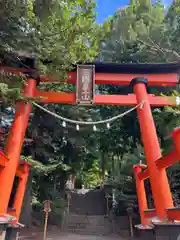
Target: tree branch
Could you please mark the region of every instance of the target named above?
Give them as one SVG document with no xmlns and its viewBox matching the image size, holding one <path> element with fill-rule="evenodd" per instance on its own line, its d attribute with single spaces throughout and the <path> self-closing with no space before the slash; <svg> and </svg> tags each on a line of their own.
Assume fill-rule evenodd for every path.
<svg viewBox="0 0 180 240">
<path fill-rule="evenodd" d="M 140 39 L 138 39 L 138 41 L 145 45 L 147 47 L 154 51 L 158 52 L 164 55 L 166 54 L 164 53 L 170 53 L 174 55 L 176 59 L 176 60 L 180 61 L 180 54 L 178 54 L 175 50 L 171 49 L 168 49 L 161 47 L 156 43 L 149 37 L 148 39 L 150 40 L 152 44 L 147 43 Z"/>
</svg>

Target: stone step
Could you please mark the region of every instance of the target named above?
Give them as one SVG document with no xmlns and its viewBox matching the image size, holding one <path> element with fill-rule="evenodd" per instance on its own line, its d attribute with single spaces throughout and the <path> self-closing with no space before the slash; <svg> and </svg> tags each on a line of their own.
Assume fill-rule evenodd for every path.
<svg viewBox="0 0 180 240">
<path fill-rule="evenodd" d="M 100 230 L 96 229 L 68 229 L 68 232 L 72 232 L 76 233 L 81 234 L 81 233 L 88 234 L 88 235 L 92 233 L 103 234 L 107 234 L 112 232 L 106 229 L 98 229 Z"/>
<path fill-rule="evenodd" d="M 111 223 L 110 221 L 101 222 L 91 221 L 82 221 L 84 222 L 80 221 L 76 221 L 78 222 L 72 221 L 67 221 L 66 224 L 71 225 L 80 225 L 78 226 L 83 225 L 89 225 L 100 226 L 104 226 L 108 224 L 112 224 Z"/>
<path fill-rule="evenodd" d="M 72 227 L 77 228 L 100 228 L 98 229 L 103 228 L 109 227 L 111 226 L 101 225 L 96 226 L 98 225 L 83 224 L 68 224 L 69 229 L 70 228 L 74 228 Z"/>
<path fill-rule="evenodd" d="M 64 223 L 62 227 L 62 231 L 65 231 L 81 235 L 89 235 L 108 236 L 114 234 L 118 234 L 122 236 L 128 236 L 129 234 L 128 229 L 129 225 L 128 218 L 119 218 L 119 222 L 114 221 L 114 220 L 107 217 L 108 216 L 100 215 L 85 215 L 69 214 L 65 219 Z"/>
<path fill-rule="evenodd" d="M 100 220 L 109 218 L 105 215 L 86 215 L 72 214 L 71 213 L 65 217 L 67 218 L 65 219 L 72 219 L 70 220 L 75 219 L 76 220 L 83 219 L 81 220 L 88 219 L 93 219 L 91 220 L 95 219 L 99 219 Z"/>
<path fill-rule="evenodd" d="M 88 235 L 92 236 L 90 235 L 101 236 L 109 236 L 116 235 L 126 238 L 128 238 L 130 233 L 126 230 L 127 231 L 121 231 L 117 234 L 118 233 L 114 233 L 110 231 L 94 231 L 90 230 L 92 231 L 77 230 L 71 231 L 73 230 L 68 230 L 68 233 L 73 233 L 79 235 L 87 235 L 88 237 Z"/>
<path fill-rule="evenodd" d="M 77 230 L 95 230 L 100 231 L 109 229 L 111 228 L 100 227 L 96 227 L 98 228 L 90 226 L 88 228 L 87 226 L 79 228 L 80 227 L 72 226 L 68 226 L 68 229 Z"/>
<path fill-rule="evenodd" d="M 110 225 L 111 224 L 106 223 L 104 224 L 96 224 L 82 223 L 69 223 L 66 225 L 70 226 L 81 227 L 86 226 L 101 227 L 106 227 Z"/>
<path fill-rule="evenodd" d="M 70 213 L 85 214 L 101 214 L 101 215 L 105 214 L 106 210 L 106 201 L 104 192 L 101 190 L 97 190 L 88 189 L 84 190 L 74 191 L 71 192 L 70 207 Z"/>
<path fill-rule="evenodd" d="M 111 225 L 111 222 L 108 221 L 103 223 L 102 221 L 102 223 L 94 222 L 73 222 L 69 221 L 71 222 L 66 222 L 66 225 L 77 226 L 85 226 L 86 225 L 99 227 L 104 226 Z"/>
</svg>

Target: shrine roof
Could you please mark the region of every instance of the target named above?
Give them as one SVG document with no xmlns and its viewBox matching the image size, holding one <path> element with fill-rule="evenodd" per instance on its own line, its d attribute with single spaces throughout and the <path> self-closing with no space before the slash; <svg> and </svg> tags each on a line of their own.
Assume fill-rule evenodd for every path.
<svg viewBox="0 0 180 240">
<path fill-rule="evenodd" d="M 97 62 L 93 62 L 91 63 L 85 63 L 85 65 L 94 65 L 95 67 L 95 72 L 98 73 L 113 73 L 118 74 L 122 73 L 126 74 L 127 73 L 131 74 L 135 73 L 140 74 L 152 74 L 171 73 L 176 73 L 180 72 L 180 63 L 166 63 L 150 64 L 130 63 L 126 64 L 126 63 L 119 64 L 115 63 L 105 63 Z M 75 67 L 73 71 L 76 71 L 76 67 Z"/>
</svg>

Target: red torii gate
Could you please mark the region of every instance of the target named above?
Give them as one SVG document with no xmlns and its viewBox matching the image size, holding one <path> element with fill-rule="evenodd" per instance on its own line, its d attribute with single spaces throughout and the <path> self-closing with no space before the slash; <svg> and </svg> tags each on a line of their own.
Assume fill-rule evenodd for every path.
<svg viewBox="0 0 180 240">
<path fill-rule="evenodd" d="M 178 82 L 178 72 L 180 68 L 180 64 L 112 64 L 95 63 L 91 64 L 83 65 L 68 73 L 67 82 L 72 84 L 79 85 L 81 89 L 74 93 L 50 92 L 45 92 L 37 90 L 37 83 L 42 82 L 55 82 L 57 81 L 46 76 L 38 76 L 36 68 L 15 68 L 4 66 L 0 66 L 0 70 L 13 73 L 24 73 L 26 76 L 26 84 L 23 91 L 24 95 L 30 97 L 42 97 L 41 103 L 77 104 L 77 97 L 83 102 L 96 104 L 126 106 L 134 106 L 138 104 L 144 103 L 142 108 L 137 108 L 137 111 L 148 169 L 141 173 L 141 169 L 145 167 L 140 165 L 135 167 L 135 172 L 139 205 L 142 224 L 149 223 L 145 217 L 145 211 L 147 211 L 147 205 L 144 188 L 143 180 L 149 177 L 150 179 L 154 201 L 156 214 L 162 221 L 168 216 L 167 209 L 174 208 L 172 197 L 168 181 L 164 167 L 159 167 L 157 160 L 162 158 L 160 147 L 152 115 L 151 107 L 176 106 L 176 100 L 172 97 L 156 96 L 147 92 L 147 87 L 156 86 L 164 87 L 175 86 Z M 7 144 L 4 151 L 6 153 L 0 155 L 0 216 L 5 217 L 9 214 L 16 217 L 16 223 L 18 223 L 29 169 L 30 165 L 24 164 L 26 170 L 19 171 L 19 162 L 21 150 L 31 110 L 31 104 L 19 101 L 16 107 L 15 117 L 8 137 Z M 135 94 L 121 95 L 95 95 L 92 87 L 96 84 L 109 84 L 123 86 L 131 85 Z M 17 174 L 24 180 L 19 182 L 18 190 L 16 193 L 15 200 L 13 205 L 15 210 L 14 214 L 8 213 L 8 205 L 13 185 L 14 179 Z M 85 94 L 82 91 L 82 79 L 90 79 L 90 83 Z M 180 151 L 179 147 L 176 143 L 176 148 Z M 86 77 L 89 73 L 89 78 Z"/>
</svg>

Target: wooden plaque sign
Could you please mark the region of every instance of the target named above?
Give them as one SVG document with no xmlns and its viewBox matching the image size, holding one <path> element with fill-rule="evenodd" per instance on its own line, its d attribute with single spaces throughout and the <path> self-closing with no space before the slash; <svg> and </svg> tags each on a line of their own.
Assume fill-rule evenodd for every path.
<svg viewBox="0 0 180 240">
<path fill-rule="evenodd" d="M 95 84 L 95 66 L 93 65 L 78 65 L 77 68 L 77 74 L 76 93 L 76 100 L 77 104 L 87 105 L 92 104 L 94 100 Z"/>
<path fill-rule="evenodd" d="M 51 201 L 47 200 L 45 200 L 44 203 L 44 211 L 47 212 L 51 212 Z"/>
</svg>

